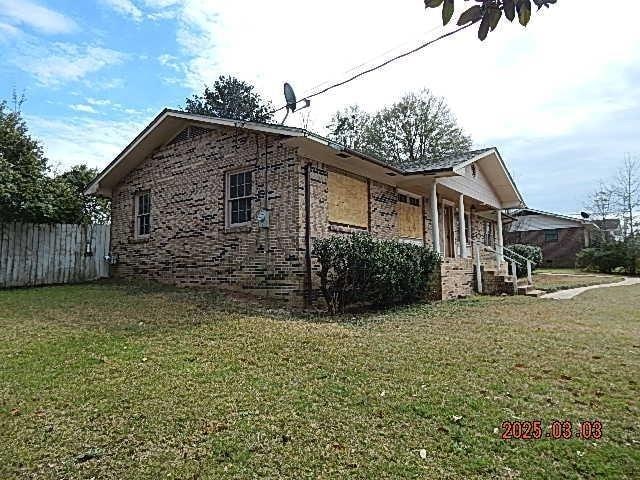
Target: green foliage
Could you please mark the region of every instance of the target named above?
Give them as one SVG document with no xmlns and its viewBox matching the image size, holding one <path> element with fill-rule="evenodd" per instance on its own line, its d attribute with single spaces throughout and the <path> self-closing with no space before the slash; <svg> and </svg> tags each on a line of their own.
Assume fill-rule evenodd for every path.
<svg viewBox="0 0 640 480">
<path fill-rule="evenodd" d="M 372 114 L 365 112 L 355 105 L 334 114 L 329 126 L 329 138 L 346 146 L 383 159 L 388 162 L 401 167 L 415 167 L 427 164 L 431 160 L 461 153 L 470 150 L 472 141 L 457 124 L 455 117 L 448 107 L 444 98 L 435 96 L 429 90 L 425 89 L 419 92 L 406 95 L 399 101 Z"/>
<path fill-rule="evenodd" d="M 576 265 L 580 268 L 606 273 L 618 272 L 630 274 L 636 274 L 638 270 L 638 265 L 640 258 L 640 239 L 629 238 L 624 241 L 603 243 L 595 247 L 583 249 L 576 257 Z"/>
<path fill-rule="evenodd" d="M 85 165 L 77 165 L 50 180 L 52 187 L 55 209 L 55 218 L 52 219 L 54 223 L 88 224 L 92 223 L 105 224 L 110 221 L 110 200 L 84 194 L 86 187 L 98 174 L 98 170 L 89 168 Z"/>
<path fill-rule="evenodd" d="M 494 31 L 503 15 L 511 22 L 515 19 L 517 13 L 519 23 L 523 26 L 528 25 L 531 16 L 532 8 L 531 0 L 476 0 L 477 4 L 467 9 L 459 16 L 457 25 L 461 27 L 479 22 L 478 36 L 480 40 L 484 40 L 490 31 Z M 443 25 L 447 25 L 453 16 L 455 8 L 455 0 L 425 0 L 425 8 L 437 8 L 442 6 L 442 13 Z M 532 0 L 539 9 L 557 3 L 557 0 Z"/>
<path fill-rule="evenodd" d="M 507 246 L 507 248 L 528 259 L 532 262 L 532 271 L 534 271 L 538 266 L 542 264 L 543 258 L 543 253 L 541 247 L 532 245 L 517 244 Z M 517 264 L 517 273 L 519 277 L 527 276 L 527 268 L 526 264 Z M 516 258 L 519 262 L 522 259 Z"/>
<path fill-rule="evenodd" d="M 220 76 L 214 83 L 212 87 L 206 86 L 202 95 L 194 95 L 186 100 L 184 109 L 188 112 L 198 114 L 244 121 L 267 122 L 272 119 L 271 107 L 270 103 L 264 100 L 259 94 L 254 91 L 255 86 L 231 76 Z"/>
<path fill-rule="evenodd" d="M 47 164 L 41 147 L 38 142 L 29 135 L 26 124 L 17 109 L 10 110 L 6 102 L 2 101 L 0 105 L 0 221 L 20 221 L 29 222 L 51 214 L 51 207 L 48 201 L 49 193 L 46 180 Z"/>
<path fill-rule="evenodd" d="M 343 312 L 346 307 L 356 304 L 371 304 L 377 306 L 385 306 L 397 303 L 408 303 L 425 297 L 432 273 L 440 261 L 440 256 L 429 248 L 395 241 L 374 239 L 370 234 L 362 233 L 347 237 L 335 236 L 315 241 L 313 251 L 321 266 L 320 272 L 321 290 L 331 314 Z"/>
<path fill-rule="evenodd" d="M 9 109 L 7 103 L 3 101 L 0 105 L 0 222 L 51 223 L 78 223 L 107 222 L 109 217 L 108 202 L 104 200 L 85 196 L 83 192 L 85 187 L 96 175 L 97 171 L 82 165 L 74 167 L 68 171 L 53 177 L 39 141 L 30 136 L 25 122 L 18 108 L 22 102 L 17 102 L 13 110 Z"/>
</svg>

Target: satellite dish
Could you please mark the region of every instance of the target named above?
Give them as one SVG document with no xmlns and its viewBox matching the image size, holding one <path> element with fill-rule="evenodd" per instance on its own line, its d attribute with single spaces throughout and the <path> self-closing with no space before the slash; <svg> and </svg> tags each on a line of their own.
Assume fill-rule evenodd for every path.
<svg viewBox="0 0 640 480">
<path fill-rule="evenodd" d="M 590 214 L 586 212 L 581 212 L 581 217 L 584 219 L 588 219 L 590 218 Z"/>
<path fill-rule="evenodd" d="M 286 104 L 286 113 L 284 118 L 280 124 L 284 124 L 290 112 L 294 112 L 297 110 L 301 110 L 310 106 L 310 100 L 307 98 L 305 98 L 299 102 L 291 85 L 287 81 L 284 85 L 284 93 Z M 298 103 L 300 103 L 303 102 L 304 104 L 301 108 L 297 108 Z"/>
<path fill-rule="evenodd" d="M 286 102 L 287 108 L 289 110 L 292 112 L 295 112 L 297 104 L 297 99 L 294 91 L 292 87 L 289 83 L 284 83 L 284 94 Z"/>
</svg>

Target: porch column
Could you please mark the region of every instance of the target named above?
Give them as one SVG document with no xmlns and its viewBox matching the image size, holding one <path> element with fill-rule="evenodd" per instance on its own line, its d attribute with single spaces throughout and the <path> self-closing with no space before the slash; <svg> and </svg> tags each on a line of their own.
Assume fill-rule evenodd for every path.
<svg viewBox="0 0 640 480">
<path fill-rule="evenodd" d="M 460 258 L 467 258 L 467 251 L 466 246 L 467 242 L 466 237 L 465 218 L 464 195 L 460 193 L 459 198 L 459 230 L 460 252 Z"/>
<path fill-rule="evenodd" d="M 432 230 L 432 237 L 433 247 L 436 252 L 440 253 L 441 250 L 440 245 L 439 220 L 438 206 L 437 195 L 437 180 L 434 180 L 432 187 L 430 199 L 431 210 Z"/>
<path fill-rule="evenodd" d="M 498 208 L 497 213 L 497 239 L 498 243 L 496 251 L 497 251 L 498 255 L 500 261 L 503 261 L 503 256 L 504 252 L 503 247 L 503 231 L 502 214 L 502 210 Z"/>
</svg>

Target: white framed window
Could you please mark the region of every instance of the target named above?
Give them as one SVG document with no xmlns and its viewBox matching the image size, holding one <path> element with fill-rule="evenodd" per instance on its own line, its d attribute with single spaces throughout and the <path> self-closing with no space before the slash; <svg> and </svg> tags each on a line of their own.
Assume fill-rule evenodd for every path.
<svg viewBox="0 0 640 480">
<path fill-rule="evenodd" d="M 239 226 L 251 223 L 252 213 L 253 187 L 252 180 L 252 171 L 250 170 L 235 172 L 228 172 L 226 176 L 226 219 L 227 226 Z"/>
<path fill-rule="evenodd" d="M 135 236 L 138 238 L 145 238 L 150 235 L 151 225 L 151 205 L 150 192 L 143 192 L 135 196 Z"/>
</svg>

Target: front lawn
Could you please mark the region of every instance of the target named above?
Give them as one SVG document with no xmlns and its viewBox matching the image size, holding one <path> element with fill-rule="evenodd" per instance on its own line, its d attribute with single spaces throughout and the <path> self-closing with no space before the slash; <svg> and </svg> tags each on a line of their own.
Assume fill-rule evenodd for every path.
<svg viewBox="0 0 640 480">
<path fill-rule="evenodd" d="M 535 272 L 533 279 L 535 288 L 549 292 L 553 292 L 557 291 L 602 284 L 613 283 L 624 280 L 624 277 L 611 275 L 595 274 L 564 274 L 558 273 L 550 274 Z"/>
<path fill-rule="evenodd" d="M 308 316 L 297 316 L 265 307 L 244 307 L 204 292 L 111 284 L 92 284 L 0 292 L 0 478 L 74 479 L 367 478 L 546 478 L 640 478 L 640 286 L 594 290 L 567 302 L 515 297 L 481 298 L 344 318 L 339 322 Z M 601 440 L 502 440 L 500 427 L 504 420 L 541 420 L 546 427 L 553 420 L 600 420 L 604 426 Z"/>
</svg>

